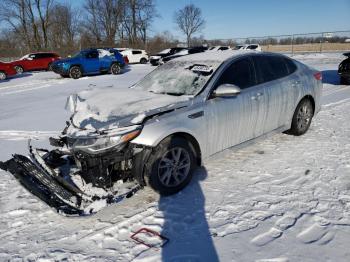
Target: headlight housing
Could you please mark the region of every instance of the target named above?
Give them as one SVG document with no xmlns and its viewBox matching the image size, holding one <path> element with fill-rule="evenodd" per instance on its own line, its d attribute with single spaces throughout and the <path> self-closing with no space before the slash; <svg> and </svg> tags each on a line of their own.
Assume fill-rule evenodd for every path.
<svg viewBox="0 0 350 262">
<path fill-rule="evenodd" d="M 77 138 L 73 143 L 72 148 L 75 152 L 80 150 L 88 153 L 95 154 L 102 153 L 113 148 L 117 148 L 122 146 L 126 143 L 137 137 L 141 133 L 141 129 L 137 129 L 130 132 L 122 134 L 116 135 L 108 135 L 104 136 L 92 137 Z"/>
</svg>

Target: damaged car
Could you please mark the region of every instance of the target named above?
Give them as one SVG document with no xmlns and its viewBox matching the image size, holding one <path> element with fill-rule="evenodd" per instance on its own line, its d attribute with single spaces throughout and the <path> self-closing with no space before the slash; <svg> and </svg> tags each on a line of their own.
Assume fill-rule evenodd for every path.
<svg viewBox="0 0 350 262">
<path fill-rule="evenodd" d="M 216 54 L 201 53 L 175 59 L 159 67 L 147 75 L 140 81 L 129 88 L 94 90 L 88 90 L 69 97 L 67 101 L 67 108 L 73 113 L 59 137 L 49 138 L 54 150 L 39 149 L 29 145 L 29 156 L 15 154 L 12 159 L 0 163 L 1 168 L 11 173 L 29 191 L 60 212 L 81 215 L 95 213 L 102 207 L 131 196 L 144 186 L 149 186 L 162 195 L 169 195 L 177 193 L 189 184 L 196 168 L 202 165 L 205 159 L 228 148 L 236 148 L 271 133 L 287 131 L 294 135 L 302 135 L 308 130 L 313 117 L 320 109 L 320 99 L 322 87 L 322 77 L 321 73 L 285 56 L 278 54 L 227 50 Z"/>
</svg>

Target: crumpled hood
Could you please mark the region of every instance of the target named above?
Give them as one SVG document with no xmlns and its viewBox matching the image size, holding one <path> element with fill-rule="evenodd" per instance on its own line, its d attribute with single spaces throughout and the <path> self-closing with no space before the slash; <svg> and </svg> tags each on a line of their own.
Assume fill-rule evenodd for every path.
<svg viewBox="0 0 350 262">
<path fill-rule="evenodd" d="M 73 113 L 72 120 L 74 125 L 80 129 L 99 130 L 104 130 L 129 126 L 134 125 L 141 124 L 146 117 L 168 111 L 187 106 L 190 102 L 190 96 L 174 96 L 162 94 L 156 94 L 146 91 L 130 88 L 106 88 L 104 89 L 97 89 L 84 91 L 68 97 L 66 108 L 70 109 Z"/>
</svg>

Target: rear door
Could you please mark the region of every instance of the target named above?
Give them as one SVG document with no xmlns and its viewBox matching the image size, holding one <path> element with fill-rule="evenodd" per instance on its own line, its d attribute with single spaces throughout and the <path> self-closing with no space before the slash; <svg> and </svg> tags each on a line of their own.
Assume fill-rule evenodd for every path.
<svg viewBox="0 0 350 262">
<path fill-rule="evenodd" d="M 256 125 L 258 118 L 260 105 L 258 100 L 253 99 L 257 92 L 256 83 L 256 77 L 252 61 L 250 57 L 245 57 L 235 61 L 225 69 L 214 85 L 214 90 L 222 84 L 233 84 L 241 88 L 241 93 L 235 97 L 231 97 L 209 98 L 206 102 L 204 111 L 205 115 L 208 139 L 207 152 L 212 154 L 254 138 Z"/>
<path fill-rule="evenodd" d="M 290 109 L 294 100 L 294 88 L 293 84 L 296 80 L 289 77 L 290 73 L 286 64 L 286 58 L 279 56 L 262 54 L 264 55 L 257 55 L 253 56 L 254 65 L 256 69 L 260 92 L 261 112 L 261 122 L 256 124 L 259 126 L 256 135 L 262 135 L 285 125 L 289 115 Z"/>
</svg>

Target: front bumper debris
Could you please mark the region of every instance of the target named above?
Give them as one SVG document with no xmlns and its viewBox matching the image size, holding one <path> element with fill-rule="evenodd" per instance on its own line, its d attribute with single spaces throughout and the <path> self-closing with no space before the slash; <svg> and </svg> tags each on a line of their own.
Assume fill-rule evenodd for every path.
<svg viewBox="0 0 350 262">
<path fill-rule="evenodd" d="M 30 146 L 30 156 L 25 156 L 16 154 L 9 160 L 5 162 L 0 162 L 0 168 L 12 174 L 24 188 L 54 209 L 58 212 L 68 215 L 87 215 L 95 213 L 104 207 L 110 204 L 119 202 L 135 194 L 142 186 L 136 182 L 127 184 L 125 188 L 118 190 L 114 189 L 101 195 L 89 194 L 85 193 L 83 188 L 79 185 L 75 184 L 71 178 L 68 179 L 60 175 L 53 169 L 46 164 L 42 155 L 47 150 L 33 149 Z"/>
</svg>

